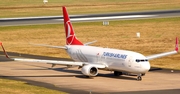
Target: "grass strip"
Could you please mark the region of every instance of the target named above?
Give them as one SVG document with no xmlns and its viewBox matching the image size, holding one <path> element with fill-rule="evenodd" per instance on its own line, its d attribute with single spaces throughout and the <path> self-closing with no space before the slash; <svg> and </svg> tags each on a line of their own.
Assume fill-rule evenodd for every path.
<svg viewBox="0 0 180 94">
<path fill-rule="evenodd" d="M 0 79 L 0 93 L 3 94 L 65 94 L 67 93 L 58 91 L 54 90 L 51 90 L 43 87 L 39 87 L 31 85 L 29 85 L 25 82 L 19 81 L 10 80 L 6 79 Z"/>
</svg>

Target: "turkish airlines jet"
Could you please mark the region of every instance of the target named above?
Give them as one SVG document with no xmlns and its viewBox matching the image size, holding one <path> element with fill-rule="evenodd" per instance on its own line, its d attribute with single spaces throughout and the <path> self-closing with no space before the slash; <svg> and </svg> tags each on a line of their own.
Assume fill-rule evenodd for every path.
<svg viewBox="0 0 180 94">
<path fill-rule="evenodd" d="M 176 37 L 176 46 L 174 51 L 167 52 L 153 55 L 149 56 L 145 56 L 139 53 L 131 51 L 114 49 L 106 48 L 99 47 L 89 46 L 88 45 L 95 42 L 95 41 L 84 44 L 80 41 L 76 37 L 66 9 L 65 7 L 62 7 L 64 19 L 64 23 L 66 38 L 66 45 L 64 46 L 53 46 L 49 45 L 37 44 L 35 45 L 50 47 L 56 48 L 65 49 L 70 56 L 74 61 L 67 61 L 47 60 L 33 59 L 13 58 L 9 58 L 15 60 L 13 61 L 18 61 L 37 62 L 42 62 L 52 64 L 52 68 L 55 65 L 60 65 L 75 66 L 79 66 L 81 69 L 82 74 L 89 77 L 93 77 L 98 75 L 98 70 L 100 69 L 104 70 L 113 71 L 115 76 L 123 75 L 123 73 L 132 73 L 137 74 L 137 80 L 140 81 L 142 80 L 142 75 L 143 75 L 150 70 L 150 65 L 149 60 L 150 60 L 161 57 L 170 55 L 175 54 L 178 52 L 178 40 Z M 3 46 L 1 42 L 0 44 L 5 54 L 8 59 L 9 57 L 5 51 L 4 47 Z"/>
</svg>

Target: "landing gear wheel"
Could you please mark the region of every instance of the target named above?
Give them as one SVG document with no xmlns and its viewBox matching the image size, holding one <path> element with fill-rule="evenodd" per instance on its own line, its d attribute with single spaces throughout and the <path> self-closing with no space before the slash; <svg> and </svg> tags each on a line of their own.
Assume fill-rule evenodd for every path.
<svg viewBox="0 0 180 94">
<path fill-rule="evenodd" d="M 137 78 L 137 81 L 141 81 L 142 79 L 141 75 L 140 77 L 139 75 Z"/>
</svg>

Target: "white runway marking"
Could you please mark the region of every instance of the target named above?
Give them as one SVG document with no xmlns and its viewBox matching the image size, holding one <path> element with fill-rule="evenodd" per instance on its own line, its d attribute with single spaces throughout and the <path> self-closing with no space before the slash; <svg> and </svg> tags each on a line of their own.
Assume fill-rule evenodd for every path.
<svg viewBox="0 0 180 94">
<path fill-rule="evenodd" d="M 125 19 L 136 18 L 140 18 L 153 17 L 158 16 L 156 15 L 129 15 L 127 16 L 116 16 L 102 17 L 96 17 L 82 18 L 71 18 L 71 21 L 85 21 L 90 20 L 88 21 L 95 20 L 107 20 L 120 19 Z M 57 19 L 55 20 L 59 20 L 63 21 L 63 19 Z"/>
</svg>

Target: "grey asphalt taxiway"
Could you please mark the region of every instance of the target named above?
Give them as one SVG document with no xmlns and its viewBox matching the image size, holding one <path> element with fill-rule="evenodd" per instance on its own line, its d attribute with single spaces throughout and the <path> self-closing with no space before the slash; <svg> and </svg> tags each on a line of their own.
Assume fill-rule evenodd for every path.
<svg viewBox="0 0 180 94">
<path fill-rule="evenodd" d="M 72 94 L 120 94 L 154 94 L 179 94 L 180 92 L 180 71 L 178 70 L 173 70 L 157 68 L 153 68 L 144 76 L 142 81 L 137 81 L 135 75 L 125 75 L 117 77 L 114 77 L 112 72 L 108 71 L 104 71 L 100 70 L 98 76 L 93 78 L 87 78 L 81 74 L 81 71 L 76 67 L 67 69 L 65 66 L 56 66 L 52 69 L 51 70 L 51 65 L 43 63 L 21 62 L 10 61 L 3 56 L 1 51 L 0 54 L 1 52 L 0 61 L 1 59 L 0 66 L 0 78 L 13 79 L 27 82 L 27 84 L 28 84 L 45 87 L 51 89 L 63 91 Z M 70 59 L 60 58 L 54 58 L 39 56 L 21 54 L 21 57 L 48 59 L 68 60 Z M 10 56 L 18 56 L 18 54 L 14 53 L 9 53 Z"/>
<path fill-rule="evenodd" d="M 161 10 L 159 11 L 153 11 L 135 12 L 127 12 L 113 13 L 99 14 L 95 14 L 77 15 L 70 15 L 71 21 L 74 22 L 84 22 L 101 21 L 118 20 L 125 20 L 140 19 L 155 18 L 159 18 L 176 17 L 180 17 L 180 10 Z M 62 23 L 63 21 L 63 17 L 61 16 L 43 16 L 41 17 L 30 17 L 12 18 L 0 18 L 0 26 L 10 26 L 27 25 L 46 24 L 55 24 Z"/>
</svg>

